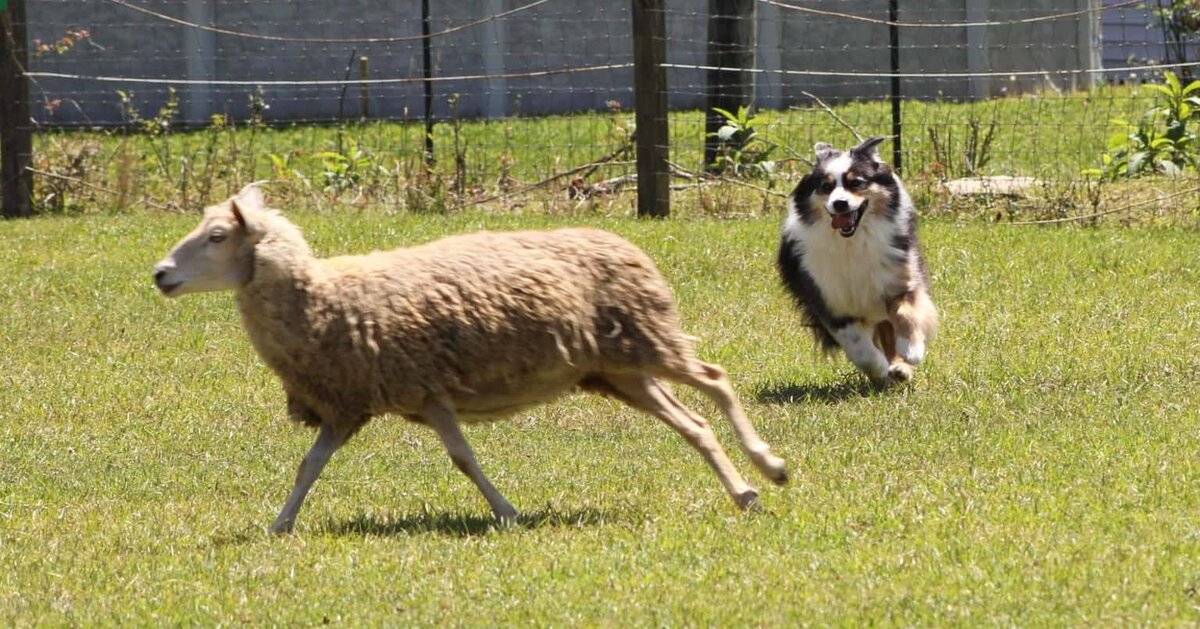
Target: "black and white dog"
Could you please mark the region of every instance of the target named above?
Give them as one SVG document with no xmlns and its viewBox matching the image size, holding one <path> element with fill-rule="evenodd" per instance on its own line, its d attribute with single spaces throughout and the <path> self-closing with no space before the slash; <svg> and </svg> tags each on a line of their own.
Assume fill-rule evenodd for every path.
<svg viewBox="0 0 1200 629">
<path fill-rule="evenodd" d="M 879 159 L 878 146 L 885 138 L 874 137 L 843 153 L 822 142 L 814 146 L 817 161 L 812 173 L 804 177 L 789 198 L 789 211 L 782 232 L 777 264 L 783 281 L 794 297 L 806 325 L 812 328 L 819 345 L 828 353 L 839 346 L 860 370 L 878 384 L 911 379 L 913 366 L 924 360 L 927 341 L 933 337 L 938 326 L 938 313 L 930 297 L 926 272 L 917 244 L 915 207 L 896 174 Z"/>
</svg>

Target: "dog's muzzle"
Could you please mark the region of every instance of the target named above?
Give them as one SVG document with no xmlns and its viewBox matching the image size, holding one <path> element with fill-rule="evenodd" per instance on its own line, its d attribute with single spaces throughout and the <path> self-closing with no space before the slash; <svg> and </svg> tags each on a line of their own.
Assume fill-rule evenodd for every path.
<svg viewBox="0 0 1200 629">
<path fill-rule="evenodd" d="M 853 236 L 856 232 L 860 222 L 867 208 L 869 202 L 865 199 L 857 210 L 852 210 L 831 214 L 831 221 L 832 227 L 838 231 L 840 235 L 847 238 Z"/>
</svg>

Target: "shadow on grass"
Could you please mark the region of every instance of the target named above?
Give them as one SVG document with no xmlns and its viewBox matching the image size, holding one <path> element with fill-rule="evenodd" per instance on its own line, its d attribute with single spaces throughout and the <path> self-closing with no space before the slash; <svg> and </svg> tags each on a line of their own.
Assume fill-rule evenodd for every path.
<svg viewBox="0 0 1200 629">
<path fill-rule="evenodd" d="M 836 404 L 854 398 L 860 398 L 883 393 L 900 388 L 896 386 L 888 387 L 879 387 L 862 377 L 842 378 L 834 383 L 813 384 L 772 383 L 760 386 L 755 396 L 758 402 L 770 404 L 802 404 L 813 403 Z"/>
<path fill-rule="evenodd" d="M 328 520 L 307 530 L 298 527 L 301 535 L 325 534 L 339 536 L 392 536 L 436 533 L 453 537 L 476 537 L 520 529 L 534 530 L 545 527 L 572 528 L 598 526 L 626 519 L 625 515 L 618 512 L 589 508 L 560 511 L 551 507 L 521 513 L 514 525 L 503 525 L 489 515 L 426 511 L 420 514 L 394 518 L 372 514 L 360 514 L 343 521 Z M 278 538 L 264 526 L 247 526 L 240 529 L 214 535 L 210 542 L 216 547 L 239 546 Z"/>
<path fill-rule="evenodd" d="M 334 535 L 369 535 L 386 536 L 436 533 L 453 537 L 477 537 L 518 529 L 537 529 L 545 527 L 568 527 L 572 528 L 598 526 L 621 518 L 612 512 L 590 508 L 562 511 L 549 507 L 543 509 L 524 512 L 519 515 L 516 523 L 511 525 L 502 524 L 490 515 L 469 514 L 448 512 L 438 513 L 427 511 L 423 513 L 395 518 L 381 517 L 374 514 L 362 514 L 341 522 L 329 521 L 320 531 Z"/>
<path fill-rule="evenodd" d="M 248 526 L 240 530 L 227 532 L 213 536 L 211 542 L 215 547 L 238 546 L 258 542 L 274 537 L 262 526 Z"/>
</svg>

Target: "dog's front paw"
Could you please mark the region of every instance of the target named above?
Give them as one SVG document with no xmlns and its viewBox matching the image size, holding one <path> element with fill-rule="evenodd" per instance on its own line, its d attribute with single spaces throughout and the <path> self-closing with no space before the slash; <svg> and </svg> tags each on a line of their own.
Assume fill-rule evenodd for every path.
<svg viewBox="0 0 1200 629">
<path fill-rule="evenodd" d="M 873 363 L 867 365 L 859 366 L 861 371 L 876 385 L 885 386 L 890 380 L 890 370 L 888 364 L 881 361 L 877 364 Z"/>
<path fill-rule="evenodd" d="M 891 381 L 898 382 L 906 382 L 912 379 L 913 373 L 913 369 L 910 364 L 903 362 L 896 362 L 889 367 L 888 376 Z"/>
</svg>

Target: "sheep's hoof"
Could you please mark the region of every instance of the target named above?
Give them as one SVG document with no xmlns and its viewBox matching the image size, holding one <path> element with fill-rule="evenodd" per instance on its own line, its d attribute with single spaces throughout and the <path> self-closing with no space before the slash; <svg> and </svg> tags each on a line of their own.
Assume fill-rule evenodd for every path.
<svg viewBox="0 0 1200 629">
<path fill-rule="evenodd" d="M 756 511 L 760 509 L 759 498 L 759 492 L 753 488 L 749 488 L 735 496 L 734 499 L 737 505 L 743 510 L 749 510 Z"/>
<path fill-rule="evenodd" d="M 782 466 L 777 470 L 767 477 L 777 485 L 784 485 L 788 484 L 790 479 L 786 469 Z"/>
<path fill-rule="evenodd" d="M 293 530 L 293 522 L 289 521 L 280 522 L 278 521 L 271 526 L 271 533 L 277 536 L 282 536 L 291 534 Z"/>
<path fill-rule="evenodd" d="M 510 505 L 508 509 L 494 511 L 494 516 L 500 528 L 508 529 L 516 527 L 519 523 L 519 513 L 514 509 Z"/>
<path fill-rule="evenodd" d="M 766 477 L 774 483 L 778 485 L 784 485 L 789 482 L 789 478 L 784 460 L 776 456 L 770 455 L 766 455 L 760 468 Z"/>
</svg>

